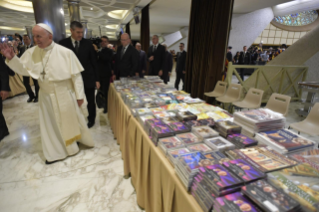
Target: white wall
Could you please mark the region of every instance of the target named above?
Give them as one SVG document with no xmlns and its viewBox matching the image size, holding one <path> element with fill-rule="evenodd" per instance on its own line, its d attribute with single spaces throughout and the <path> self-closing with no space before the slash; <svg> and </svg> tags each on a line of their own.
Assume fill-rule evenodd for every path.
<svg viewBox="0 0 319 212">
<path fill-rule="evenodd" d="M 179 49 L 179 45 L 180 43 L 184 43 L 185 45 L 185 51 L 187 51 L 188 39 L 188 37 L 186 37 L 184 38 L 173 45 L 168 47 L 169 50 L 175 50 L 176 53 L 180 51 Z"/>
<path fill-rule="evenodd" d="M 306 62 L 305 61 L 305 66 L 307 66 L 309 67 L 308 71 L 307 80 L 310 81 L 319 81 L 319 50 L 317 53 Z"/>
<path fill-rule="evenodd" d="M 259 10 L 246 14 L 238 16 L 239 15 L 234 15 L 232 20 L 230 36 L 228 45 L 233 47 L 232 52 L 234 54 L 238 51 L 242 51 L 245 45 L 248 47 L 252 45 L 256 39 L 263 31 L 267 27 L 274 17 L 273 12 L 271 8 L 267 8 Z"/>
</svg>

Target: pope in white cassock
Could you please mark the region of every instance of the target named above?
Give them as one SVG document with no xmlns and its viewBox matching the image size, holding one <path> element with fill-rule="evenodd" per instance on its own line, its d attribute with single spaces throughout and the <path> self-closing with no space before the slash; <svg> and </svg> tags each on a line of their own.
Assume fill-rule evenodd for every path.
<svg viewBox="0 0 319 212">
<path fill-rule="evenodd" d="M 12 49 L 5 44 L 0 44 L 1 51 L 6 58 L 6 62 L 9 67 L 17 73 L 26 76 L 30 76 L 38 80 L 40 86 L 39 99 L 39 113 L 41 137 L 44 155 L 46 159 L 47 164 L 66 158 L 68 156 L 76 154 L 79 150 L 76 140 L 87 146 L 94 147 L 94 142 L 87 126 L 84 114 L 86 110 L 86 101 L 83 82 L 81 74 L 83 68 L 76 56 L 71 50 L 54 43 L 52 30 L 47 24 L 37 24 L 32 30 L 37 46 L 29 48 L 20 59 L 15 55 Z"/>
</svg>

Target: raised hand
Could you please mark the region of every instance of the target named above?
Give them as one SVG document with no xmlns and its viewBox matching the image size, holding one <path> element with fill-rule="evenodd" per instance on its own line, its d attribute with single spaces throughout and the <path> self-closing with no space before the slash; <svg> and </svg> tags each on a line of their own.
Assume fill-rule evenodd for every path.
<svg viewBox="0 0 319 212">
<path fill-rule="evenodd" d="M 15 55 L 15 54 L 12 48 L 5 43 L 4 44 L 0 44 L 0 49 L 2 54 L 9 60 L 11 60 Z"/>
</svg>

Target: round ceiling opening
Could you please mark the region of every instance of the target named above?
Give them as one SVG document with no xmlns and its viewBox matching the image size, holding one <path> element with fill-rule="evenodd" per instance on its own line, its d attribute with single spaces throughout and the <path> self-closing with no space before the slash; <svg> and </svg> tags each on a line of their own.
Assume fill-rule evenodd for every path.
<svg viewBox="0 0 319 212">
<path fill-rule="evenodd" d="M 278 16 L 274 18 L 274 21 L 280 24 L 288 26 L 304 26 L 313 23 L 318 17 L 318 12 L 314 10 L 310 11 L 306 11 L 294 14 L 287 15 L 283 16 Z"/>
</svg>

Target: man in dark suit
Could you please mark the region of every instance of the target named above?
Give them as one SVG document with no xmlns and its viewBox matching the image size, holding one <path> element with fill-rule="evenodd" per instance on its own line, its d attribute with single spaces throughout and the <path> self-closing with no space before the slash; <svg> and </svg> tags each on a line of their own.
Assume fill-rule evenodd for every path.
<svg viewBox="0 0 319 212">
<path fill-rule="evenodd" d="M 23 82 L 27 92 L 29 96 L 29 99 L 26 101 L 29 103 L 33 101 L 34 103 L 38 102 L 38 98 L 39 88 L 38 81 L 32 78 L 33 82 L 34 82 L 35 90 L 35 95 L 33 92 L 30 85 L 30 77 L 28 76 L 23 76 Z M 23 40 L 25 45 L 20 48 L 20 51 L 18 57 L 21 57 L 26 50 L 33 47 L 32 43 L 31 45 L 31 40 L 27 34 L 23 36 Z"/>
<path fill-rule="evenodd" d="M 169 52 L 166 44 L 162 45 L 165 47 L 165 54 L 164 69 L 163 68 L 164 73 L 168 73 L 167 76 L 167 80 L 169 83 L 171 72 L 172 72 L 173 64 L 173 57 L 171 53 Z"/>
<path fill-rule="evenodd" d="M 95 95 L 95 88 L 99 89 L 100 87 L 99 76 L 97 62 L 96 53 L 94 49 L 93 45 L 91 41 L 83 38 L 83 25 L 79 22 L 73 21 L 70 26 L 71 33 L 71 37 L 61 40 L 59 44 L 73 51 L 76 55 L 83 67 L 85 71 L 81 72 L 84 84 L 84 89 L 88 104 L 88 110 L 89 114 L 88 119 L 88 127 L 91 128 L 95 123 L 96 114 Z"/>
<path fill-rule="evenodd" d="M 227 49 L 226 60 L 227 58 L 228 62 L 233 62 L 233 58 L 231 50 L 232 48 L 230 45 Z"/>
<path fill-rule="evenodd" d="M 157 35 L 155 35 L 152 37 L 152 41 L 153 45 L 149 47 L 148 54 L 148 60 L 150 61 L 149 74 L 150 75 L 157 75 L 161 77 L 162 80 L 163 78 L 164 83 L 167 84 L 167 79 L 168 73 L 164 73 L 163 68 L 164 70 L 165 56 L 165 47 L 160 44 L 159 43 L 159 39 Z"/>
<path fill-rule="evenodd" d="M 250 65 L 251 63 L 251 56 L 249 52 L 247 50 L 247 46 L 244 46 L 243 48 L 243 52 L 241 52 L 239 59 L 239 64 L 242 65 Z M 244 82 L 244 78 L 245 70 L 246 69 L 242 68 L 240 70 L 240 76 Z"/>
<path fill-rule="evenodd" d="M 137 50 L 131 45 L 131 40 L 129 34 L 125 33 L 121 35 L 121 42 L 122 46 L 119 46 L 117 50 L 115 64 L 115 74 L 118 80 L 121 77 L 128 77 L 139 76 L 138 63 L 139 65 L 139 54 Z"/>
<path fill-rule="evenodd" d="M 181 79 L 183 83 L 183 88 L 182 88 L 184 91 L 184 84 L 186 69 L 185 71 L 186 62 L 186 58 L 187 54 L 184 50 L 184 43 L 180 43 L 179 48 L 180 48 L 180 52 L 177 53 L 176 73 L 175 89 L 179 90 L 179 85 Z"/>
<path fill-rule="evenodd" d="M 0 61 L 0 92 L 1 96 L 0 101 L 0 112 L 1 110 L 0 119 L 0 142 L 5 136 L 9 135 L 9 132 L 6 124 L 5 119 L 2 112 L 3 108 L 2 101 L 6 99 L 9 95 L 10 88 L 9 85 L 9 77 L 7 68 L 8 68 L 3 59 L 1 54 Z"/>
<path fill-rule="evenodd" d="M 108 92 L 110 83 L 110 79 L 113 73 L 112 64 L 113 51 L 107 47 L 109 43 L 109 40 L 107 36 L 102 36 L 100 46 L 101 44 L 101 49 L 97 51 L 98 57 L 97 64 L 98 62 L 100 80 L 101 88 L 100 90 L 102 90 L 106 99 L 106 102 L 105 107 L 103 113 L 107 113 L 107 104 Z"/>
<path fill-rule="evenodd" d="M 147 67 L 147 57 L 145 51 L 143 51 L 140 43 L 136 43 L 135 47 L 137 51 L 138 51 L 140 55 L 139 56 L 139 74 L 140 78 L 144 78 L 144 75 L 146 71 Z"/>
</svg>

